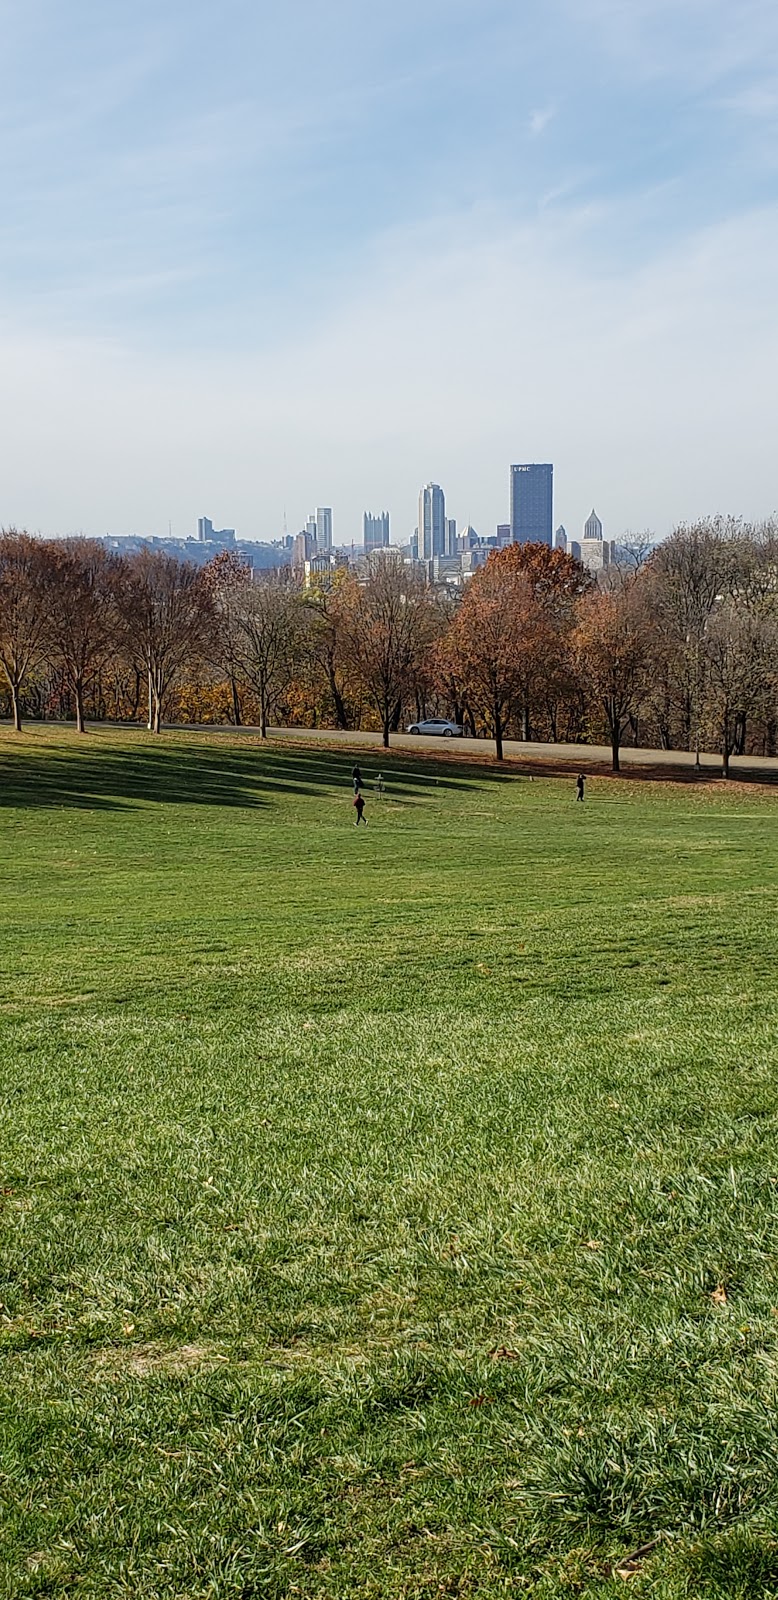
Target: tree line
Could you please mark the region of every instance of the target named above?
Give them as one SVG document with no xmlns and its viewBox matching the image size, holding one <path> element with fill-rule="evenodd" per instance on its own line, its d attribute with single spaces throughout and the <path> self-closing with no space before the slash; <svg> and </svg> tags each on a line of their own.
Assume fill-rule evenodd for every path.
<svg viewBox="0 0 778 1600">
<path fill-rule="evenodd" d="M 717 747 L 727 774 L 732 753 L 775 754 L 778 735 L 778 523 L 717 518 L 679 527 L 653 551 L 635 544 L 630 562 L 595 579 L 570 554 L 531 544 L 494 551 L 461 592 L 440 592 L 397 555 L 378 558 L 365 582 L 344 568 L 302 589 L 289 571 L 255 580 L 233 552 L 223 552 L 202 569 L 150 548 L 120 557 L 95 540 L 42 540 L 12 529 L 0 534 L 0 664 L 6 713 L 20 731 L 23 718 L 71 718 L 82 733 L 88 720 L 143 721 L 157 734 L 165 721 L 251 723 L 265 736 L 270 723 L 381 730 L 384 745 L 405 722 L 433 714 L 450 716 L 472 735 L 493 738 L 499 759 L 506 739 L 609 743 L 616 771 L 624 743 L 690 751 Z"/>
</svg>

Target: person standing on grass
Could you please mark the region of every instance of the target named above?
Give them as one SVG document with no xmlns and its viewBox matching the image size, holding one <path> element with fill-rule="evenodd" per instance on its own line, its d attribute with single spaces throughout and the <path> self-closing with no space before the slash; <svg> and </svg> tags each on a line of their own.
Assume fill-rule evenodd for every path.
<svg viewBox="0 0 778 1600">
<path fill-rule="evenodd" d="M 351 773 L 354 791 L 358 795 L 363 785 L 361 773 L 358 763 L 354 765 Z"/>
<path fill-rule="evenodd" d="M 585 774 L 579 773 L 576 782 L 576 802 L 583 802 L 585 797 Z"/>
<path fill-rule="evenodd" d="M 357 790 L 353 803 L 356 811 L 355 826 L 358 826 L 360 821 L 364 821 L 367 826 L 367 822 L 363 815 L 365 802 L 361 793 Z"/>
</svg>

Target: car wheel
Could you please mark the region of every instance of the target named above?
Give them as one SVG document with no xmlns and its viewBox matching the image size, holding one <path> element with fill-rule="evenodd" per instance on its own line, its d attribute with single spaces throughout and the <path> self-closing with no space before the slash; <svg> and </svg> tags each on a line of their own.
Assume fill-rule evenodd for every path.
<svg viewBox="0 0 778 1600">
<path fill-rule="evenodd" d="M 449 728 L 444 730 L 444 737 L 453 737 L 453 730 Z"/>
<path fill-rule="evenodd" d="M 412 726 L 409 730 L 410 733 L 414 735 L 418 735 L 420 731 L 418 726 Z"/>
</svg>

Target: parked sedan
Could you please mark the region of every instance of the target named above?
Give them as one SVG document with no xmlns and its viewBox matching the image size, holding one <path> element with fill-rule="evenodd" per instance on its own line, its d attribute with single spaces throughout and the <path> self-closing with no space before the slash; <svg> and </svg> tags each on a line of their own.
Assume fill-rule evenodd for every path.
<svg viewBox="0 0 778 1600">
<path fill-rule="evenodd" d="M 440 718 L 433 718 L 416 722 L 408 726 L 407 730 L 408 734 L 425 735 L 439 735 L 449 737 L 462 737 L 464 728 L 449 720 Z"/>
</svg>

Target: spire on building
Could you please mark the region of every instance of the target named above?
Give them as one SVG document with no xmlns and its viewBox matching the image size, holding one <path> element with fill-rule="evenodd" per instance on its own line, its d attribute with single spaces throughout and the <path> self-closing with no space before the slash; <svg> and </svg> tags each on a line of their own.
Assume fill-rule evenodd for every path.
<svg viewBox="0 0 778 1600">
<path fill-rule="evenodd" d="M 593 507 L 590 515 L 585 524 L 584 529 L 584 539 L 602 540 L 603 534 L 603 526 Z"/>
</svg>

